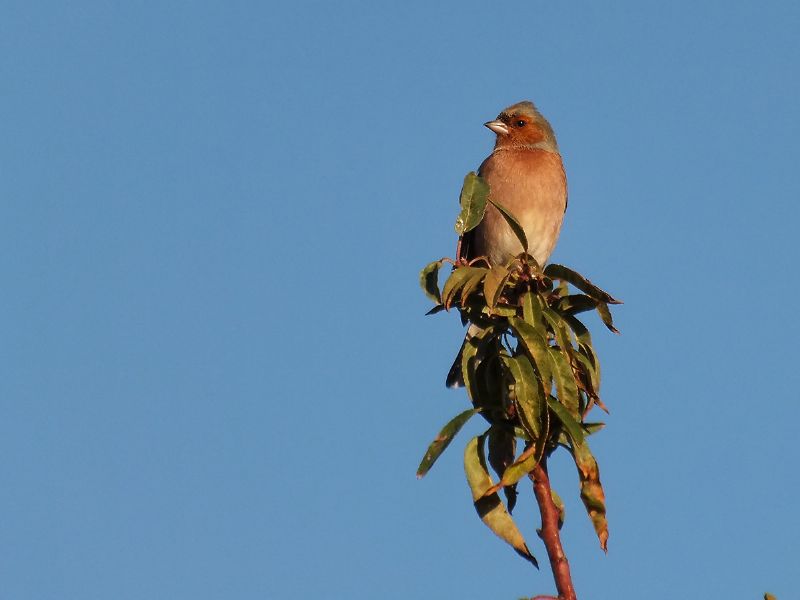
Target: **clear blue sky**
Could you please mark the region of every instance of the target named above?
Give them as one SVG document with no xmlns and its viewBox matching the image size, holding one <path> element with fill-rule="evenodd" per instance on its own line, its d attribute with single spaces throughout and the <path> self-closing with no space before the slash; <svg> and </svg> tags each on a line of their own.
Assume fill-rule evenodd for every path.
<svg viewBox="0 0 800 600">
<path fill-rule="evenodd" d="M 413 476 L 425 445 L 448 418 L 466 407 L 465 395 L 442 386 L 462 330 L 455 315 L 422 316 L 429 306 L 416 284 L 419 268 L 453 251 L 457 194 L 462 178 L 486 156 L 494 140 L 482 124 L 512 102 L 532 98 L 556 128 L 569 175 L 570 207 L 554 260 L 574 266 L 627 302 L 615 312 L 622 336 L 612 336 L 591 320 L 604 364 L 604 398 L 612 409 L 607 428 L 593 439 L 610 507 L 609 555 L 603 556 L 577 498 L 576 476 L 564 456 L 553 463 L 554 485 L 568 503 L 564 537 L 580 597 L 615 600 L 692 598 L 759 599 L 769 589 L 781 600 L 800 599 L 797 416 L 800 382 L 797 341 L 800 97 L 800 5 L 796 2 L 527 2 L 5 2 L 0 10 L 0 273 L 4 287 L 0 297 L 0 597 L 12 599 L 510 599 L 553 591 L 548 571 L 536 572 L 489 533 L 475 516 L 462 472 L 461 449 L 480 424 L 472 423 L 424 481 Z M 528 492 L 516 512 L 534 552 L 544 559 Z"/>
</svg>

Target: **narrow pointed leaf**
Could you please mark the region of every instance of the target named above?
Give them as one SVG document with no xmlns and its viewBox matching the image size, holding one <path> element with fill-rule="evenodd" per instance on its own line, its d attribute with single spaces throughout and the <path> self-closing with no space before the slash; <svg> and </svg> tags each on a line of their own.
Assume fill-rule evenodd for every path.
<svg viewBox="0 0 800 600">
<path fill-rule="evenodd" d="M 584 439 L 584 433 L 580 423 L 564 406 L 551 396 L 548 396 L 547 401 L 548 405 L 563 425 L 566 432 L 573 441 L 577 444 L 583 443 Z"/>
<path fill-rule="evenodd" d="M 587 435 L 591 435 L 600 431 L 605 427 L 605 423 L 601 422 L 587 422 L 583 423 L 583 427 Z"/>
<path fill-rule="evenodd" d="M 612 316 L 609 308 L 607 304 L 603 302 L 599 302 L 597 306 L 597 311 L 602 321 L 611 332 L 619 334 L 619 332 L 614 326 Z"/>
<path fill-rule="evenodd" d="M 460 202 L 461 210 L 456 220 L 455 227 L 456 231 L 460 236 L 476 227 L 481 221 L 484 215 L 487 200 L 489 193 L 489 187 L 488 183 L 474 172 L 470 172 L 465 177 L 460 196 Z"/>
<path fill-rule="evenodd" d="M 585 294 L 574 294 L 562 297 L 555 305 L 556 310 L 561 313 L 567 315 L 572 315 L 596 309 L 599 301 Z"/>
<path fill-rule="evenodd" d="M 528 253 L 528 241 L 524 230 L 516 218 L 509 210 L 490 198 L 487 200 L 498 210 L 505 220 L 519 241 L 524 252 Z"/>
<path fill-rule="evenodd" d="M 497 303 L 502 292 L 505 284 L 511 272 L 504 266 L 498 265 L 491 268 L 484 278 L 484 293 L 486 304 L 490 307 L 494 307 Z"/>
<path fill-rule="evenodd" d="M 514 392 L 519 419 L 521 424 L 533 440 L 539 440 L 542 432 L 542 420 L 546 405 L 543 390 L 539 381 L 527 356 L 522 355 L 514 357 L 502 357 L 504 363 L 511 373 L 514 380 Z"/>
<path fill-rule="evenodd" d="M 513 485 L 526 476 L 534 469 L 539 460 L 539 454 L 536 445 L 531 445 L 506 469 L 502 476 L 500 486 L 506 486 Z"/>
<path fill-rule="evenodd" d="M 468 282 L 470 278 L 478 275 L 482 275 L 482 269 L 466 266 L 460 266 L 452 271 L 445 283 L 441 296 L 441 301 L 448 310 L 454 303 L 460 291 Z"/>
<path fill-rule="evenodd" d="M 558 399 L 570 412 L 576 418 L 580 419 L 579 394 L 572 367 L 564 353 L 559 348 L 549 347 L 548 351 L 553 362 L 554 366 L 554 378 Z"/>
<path fill-rule="evenodd" d="M 552 374 L 551 361 L 547 349 L 547 343 L 545 339 L 534 326 L 517 317 L 509 317 L 509 323 L 515 332 L 522 345 L 532 360 L 539 375 L 542 383 L 544 394 L 549 394 L 552 387 Z"/>
<path fill-rule="evenodd" d="M 559 346 L 571 362 L 573 354 L 573 349 L 570 336 L 568 330 L 568 326 L 565 324 L 564 317 L 554 310 L 548 307 L 543 307 L 543 316 L 553 331 L 557 342 Z"/>
<path fill-rule="evenodd" d="M 562 265 L 551 263 L 545 267 L 544 274 L 549 277 L 566 281 L 573 285 L 593 298 L 609 304 L 621 304 L 622 302 L 614 298 L 609 294 L 578 273 Z"/>
<path fill-rule="evenodd" d="M 604 492 L 600 481 L 598 465 L 587 444 L 583 443 L 577 443 L 573 440 L 571 451 L 578 469 L 581 489 L 580 495 L 598 537 L 602 549 L 607 552 L 608 526 L 606 516 L 606 510 Z"/>
<path fill-rule="evenodd" d="M 513 547 L 517 553 L 538 568 L 538 563 L 528 548 L 522 535 L 500 499 L 496 493 L 485 495 L 486 491 L 494 485 L 486 465 L 483 447 L 483 436 L 478 436 L 469 441 L 465 450 L 464 459 L 465 472 L 476 510 L 482 521 L 498 536 Z"/>
<path fill-rule="evenodd" d="M 547 334 L 543 318 L 543 307 L 539 295 L 530 291 L 523 296 L 523 317 L 526 322 L 534 326 L 541 335 L 546 338 Z"/>
<path fill-rule="evenodd" d="M 492 334 L 492 328 L 483 329 L 473 324 L 469 327 L 462 353 L 462 359 L 461 363 L 463 380 L 469 396 L 472 402 L 477 406 L 482 405 L 481 391 L 476 374 L 483 355 L 483 348 L 488 341 L 490 341 Z"/>
<path fill-rule="evenodd" d="M 438 275 L 442 262 L 440 261 L 433 261 L 423 268 L 420 274 L 420 284 L 427 297 L 437 304 L 441 304 L 441 296 L 438 284 Z"/>
<path fill-rule="evenodd" d="M 563 319 L 573 331 L 577 339 L 579 344 L 591 346 L 592 342 L 590 333 L 586 327 L 580 320 L 573 316 L 565 315 Z"/>
<path fill-rule="evenodd" d="M 482 311 L 483 313 L 489 315 L 509 317 L 510 316 L 516 316 L 518 312 L 517 308 L 503 304 L 499 304 L 491 308 L 485 306 Z"/>
<path fill-rule="evenodd" d="M 465 306 L 473 292 L 475 291 L 488 272 L 488 269 L 484 268 L 479 268 L 473 267 L 473 272 L 466 281 L 461 291 L 460 298 L 460 305 Z"/>
<path fill-rule="evenodd" d="M 476 409 L 469 409 L 459 414 L 446 424 L 429 446 L 419 466 L 416 474 L 417 478 L 421 478 L 425 476 L 438 458 L 448 446 L 456 435 L 464 425 L 471 417 L 480 411 Z"/>
</svg>

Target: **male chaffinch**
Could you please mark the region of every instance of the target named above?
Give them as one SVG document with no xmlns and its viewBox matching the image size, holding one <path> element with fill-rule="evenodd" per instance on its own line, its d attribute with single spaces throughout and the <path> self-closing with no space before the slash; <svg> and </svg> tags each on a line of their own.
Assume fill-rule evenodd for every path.
<svg viewBox="0 0 800 600">
<path fill-rule="evenodd" d="M 556 245 L 567 203 L 567 185 L 565 172 L 552 127 L 531 102 L 523 101 L 504 109 L 494 121 L 488 122 L 484 125 L 497 134 L 494 150 L 481 164 L 478 173 L 490 185 L 490 197 L 512 213 L 524 229 L 529 245 L 529 252 L 542 267 Z M 460 258 L 471 259 L 485 255 L 492 265 L 503 264 L 523 250 L 518 240 L 498 210 L 489 203 L 482 221 L 476 228 L 465 235 Z"/>
<path fill-rule="evenodd" d="M 556 245 L 567 204 L 567 185 L 566 176 L 553 129 L 549 123 L 530 101 L 522 101 L 502 111 L 495 120 L 484 124 L 496 134 L 495 148 L 479 167 L 478 174 L 486 180 L 490 187 L 490 198 L 512 213 L 525 231 L 530 253 L 542 267 L 545 263 Z M 479 257 L 486 257 L 492 266 L 503 264 L 523 251 L 521 244 L 499 211 L 492 204 L 487 204 L 484 217 L 480 224 L 463 237 L 459 259 L 470 260 Z M 461 370 L 461 352 L 447 375 L 447 387 L 463 385 Z"/>
</svg>

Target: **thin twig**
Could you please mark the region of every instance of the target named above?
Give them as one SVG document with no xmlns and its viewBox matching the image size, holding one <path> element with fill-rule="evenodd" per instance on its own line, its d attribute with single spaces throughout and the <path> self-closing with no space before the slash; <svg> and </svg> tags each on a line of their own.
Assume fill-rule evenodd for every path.
<svg viewBox="0 0 800 600">
<path fill-rule="evenodd" d="M 542 526 L 539 534 L 545 545 L 558 592 L 558 600 L 577 600 L 570 573 L 569 565 L 560 540 L 559 527 L 559 513 L 553 501 L 549 479 L 546 468 L 546 456 L 538 463 L 531 473 L 534 484 L 534 491 L 539 507 L 542 519 Z M 546 596 L 539 596 L 540 599 L 553 598 Z"/>
</svg>

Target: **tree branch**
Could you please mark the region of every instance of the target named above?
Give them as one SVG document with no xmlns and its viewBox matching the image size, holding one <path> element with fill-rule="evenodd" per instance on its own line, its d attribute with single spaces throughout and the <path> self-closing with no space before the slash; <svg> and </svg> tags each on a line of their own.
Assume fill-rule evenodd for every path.
<svg viewBox="0 0 800 600">
<path fill-rule="evenodd" d="M 577 600 L 570 573 L 569 565 L 560 540 L 559 527 L 559 514 L 552 497 L 549 479 L 546 468 L 546 456 L 539 462 L 530 475 L 533 480 L 534 492 L 538 503 L 542 519 L 542 526 L 539 534 L 545 545 L 558 592 L 558 600 Z M 538 596 L 542 599 L 552 597 L 544 596 Z"/>
</svg>

